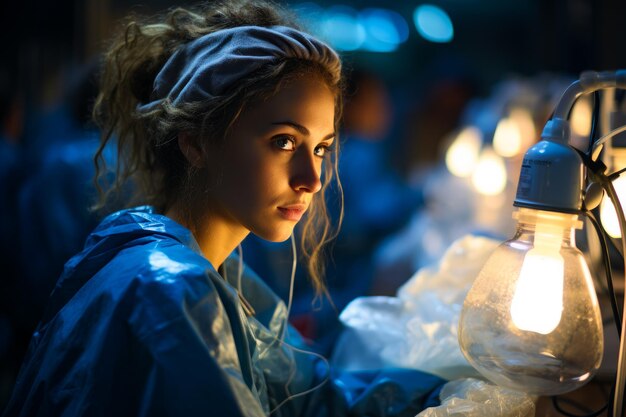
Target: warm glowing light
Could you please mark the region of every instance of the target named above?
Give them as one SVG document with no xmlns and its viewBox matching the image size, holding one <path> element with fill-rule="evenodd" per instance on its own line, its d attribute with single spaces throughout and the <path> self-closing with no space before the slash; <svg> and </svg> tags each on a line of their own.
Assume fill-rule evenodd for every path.
<svg viewBox="0 0 626 417">
<path fill-rule="evenodd" d="M 486 262 L 467 295 L 461 312 L 458 331 L 461 350 L 470 363 L 484 376 L 498 385 L 536 395 L 557 395 L 578 389 L 598 372 L 604 351 L 603 326 L 598 302 L 592 279 L 583 254 L 575 246 L 573 240 L 575 230 L 583 227 L 578 215 L 522 208 L 515 213 L 518 223 L 515 236 L 498 247 Z"/>
<path fill-rule="evenodd" d="M 518 107 L 520 108 L 514 108 L 510 111 L 509 118 L 511 120 L 516 124 L 521 135 L 521 149 L 524 150 L 533 145 L 537 140 L 537 133 L 535 124 L 531 112 L 525 108 Z"/>
<path fill-rule="evenodd" d="M 544 334 L 548 334 L 554 331 L 560 322 L 563 308 L 564 258 L 560 255 L 562 228 L 558 226 L 551 226 L 544 223 L 538 222 L 536 229 L 535 239 L 533 248 L 525 256 L 511 306 L 511 313 L 512 321 L 519 329 Z"/>
<path fill-rule="evenodd" d="M 601 221 L 603 227 L 610 236 L 614 238 L 621 238 L 621 233 L 615 208 L 608 196 L 605 194 L 602 201 L 600 209 Z M 616 192 L 620 203 L 624 208 L 624 203 L 626 200 L 626 178 L 621 176 L 612 182 Z"/>
<path fill-rule="evenodd" d="M 463 129 L 458 135 L 446 152 L 445 160 L 448 170 L 454 175 L 460 177 L 467 177 L 471 175 L 475 168 L 478 161 L 482 140 L 482 134 L 478 128 L 471 126 Z"/>
<path fill-rule="evenodd" d="M 507 178 L 506 168 L 503 159 L 496 154 L 492 149 L 486 147 L 481 154 L 472 176 L 472 182 L 477 191 L 484 195 L 496 195 L 500 193 L 505 189 Z"/>
<path fill-rule="evenodd" d="M 494 134 L 493 143 L 493 147 L 496 153 L 503 157 L 512 157 L 520 153 L 522 149 L 522 135 L 517 123 L 509 118 L 503 118 L 498 123 Z"/>
<path fill-rule="evenodd" d="M 454 36 L 454 29 L 451 19 L 445 11 L 439 7 L 427 4 L 423 4 L 416 8 L 413 15 L 415 25 L 419 34 L 427 40 L 433 42 L 441 43 L 450 42 Z"/>
<path fill-rule="evenodd" d="M 571 128 L 574 133 L 580 136 L 588 136 L 591 130 L 592 112 L 592 107 L 589 99 L 582 97 L 576 102 L 571 112 L 570 119 Z"/>
</svg>

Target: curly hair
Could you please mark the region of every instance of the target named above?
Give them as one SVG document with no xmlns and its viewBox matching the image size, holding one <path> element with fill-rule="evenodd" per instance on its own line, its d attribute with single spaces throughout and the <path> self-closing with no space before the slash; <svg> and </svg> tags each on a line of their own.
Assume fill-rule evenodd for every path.
<svg viewBox="0 0 626 417">
<path fill-rule="evenodd" d="M 278 25 L 299 28 L 293 17 L 274 3 L 256 0 L 238 1 L 203 4 L 191 9 L 177 8 L 151 19 L 130 17 L 105 54 L 99 93 L 94 105 L 93 116 L 102 132 L 101 144 L 95 156 L 96 174 L 94 181 L 101 196 L 94 209 L 110 208 L 111 201 L 119 201 L 128 184 L 132 184 L 133 196 L 125 205 L 152 204 L 158 212 L 165 212 L 179 198 L 191 202 L 197 191 L 194 187 L 195 168 L 190 165 L 180 150 L 176 139 L 179 132 L 189 132 L 191 137 L 203 139 L 197 143 L 203 150 L 218 149 L 241 113 L 249 106 L 274 95 L 287 83 L 295 79 L 314 75 L 320 77 L 335 95 L 335 128 L 337 132 L 342 108 L 342 80 L 336 69 L 324 68 L 321 64 L 301 59 L 287 58 L 265 65 L 241 81 L 223 95 L 203 101 L 176 105 L 167 100 L 149 112 L 137 112 L 138 105 L 149 101 L 156 75 L 170 56 L 183 45 L 201 36 L 228 28 L 253 25 L 266 27 Z M 337 151 L 324 165 L 322 190 L 314 197 L 303 226 L 301 248 L 307 259 L 309 275 L 317 295 L 328 294 L 323 278 L 324 272 L 323 251 L 326 244 L 336 236 L 343 214 L 341 186 L 337 173 Z M 340 197 L 340 216 L 333 225 L 326 206 L 326 194 L 332 179 L 336 182 Z M 117 143 L 117 159 L 112 183 L 108 183 L 109 174 L 104 157 L 104 150 L 112 140 Z"/>
</svg>

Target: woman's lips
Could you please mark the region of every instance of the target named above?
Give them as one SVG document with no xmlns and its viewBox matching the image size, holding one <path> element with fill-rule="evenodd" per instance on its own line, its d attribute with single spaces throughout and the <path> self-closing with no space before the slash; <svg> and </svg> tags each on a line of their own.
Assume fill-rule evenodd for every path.
<svg viewBox="0 0 626 417">
<path fill-rule="evenodd" d="M 306 210 L 306 205 L 288 205 L 290 206 L 278 207 L 279 212 L 284 219 L 292 221 L 299 221 L 303 215 Z"/>
</svg>

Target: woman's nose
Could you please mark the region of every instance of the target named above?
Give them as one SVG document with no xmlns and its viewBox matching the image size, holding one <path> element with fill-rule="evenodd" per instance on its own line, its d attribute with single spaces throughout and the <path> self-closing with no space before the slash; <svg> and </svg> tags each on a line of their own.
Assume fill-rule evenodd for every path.
<svg viewBox="0 0 626 417">
<path fill-rule="evenodd" d="M 319 192 L 322 186 L 320 177 L 321 175 L 321 160 L 311 152 L 302 150 L 292 161 L 292 172 L 290 180 L 290 184 L 293 189 L 297 191 L 302 191 L 312 193 Z"/>
</svg>

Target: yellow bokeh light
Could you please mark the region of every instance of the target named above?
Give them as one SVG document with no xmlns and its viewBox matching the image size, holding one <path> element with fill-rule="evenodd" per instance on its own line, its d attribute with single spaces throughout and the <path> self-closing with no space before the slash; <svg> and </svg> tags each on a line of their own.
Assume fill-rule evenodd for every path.
<svg viewBox="0 0 626 417">
<path fill-rule="evenodd" d="M 592 108 L 590 100 L 582 96 L 576 103 L 571 111 L 570 120 L 572 131 L 577 135 L 585 137 L 589 135 L 591 130 Z"/>
<path fill-rule="evenodd" d="M 601 223 L 606 232 L 613 238 L 621 238 L 621 233 L 616 211 L 609 197 L 605 193 L 600 207 Z M 624 208 L 624 202 L 626 202 L 626 178 L 620 176 L 615 180 L 613 181 L 613 185 L 616 191 L 620 203 Z"/>
<path fill-rule="evenodd" d="M 478 128 L 470 126 L 463 129 L 458 135 L 446 152 L 445 160 L 448 170 L 454 175 L 460 177 L 467 177 L 471 175 L 477 164 L 482 141 L 482 134 Z"/>
<path fill-rule="evenodd" d="M 521 151 L 523 152 L 537 141 L 537 133 L 536 126 L 530 111 L 525 108 L 518 107 L 511 110 L 509 117 L 517 126 L 521 135 Z"/>
<path fill-rule="evenodd" d="M 507 177 L 506 168 L 503 159 L 499 156 L 490 148 L 485 148 L 481 154 L 477 165 L 472 176 L 472 182 L 477 191 L 481 194 L 486 195 L 496 195 L 502 192 L 506 188 Z"/>
<path fill-rule="evenodd" d="M 517 123 L 513 119 L 507 118 L 503 118 L 498 123 L 494 134 L 493 145 L 495 152 L 502 157 L 513 157 L 521 152 L 522 144 L 522 135 Z"/>
</svg>

